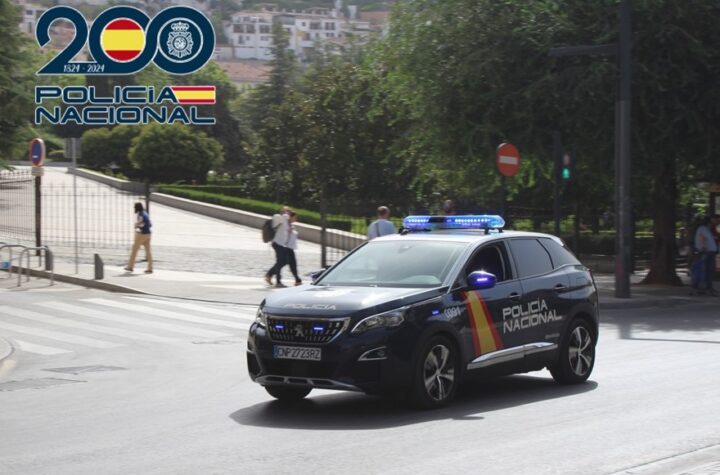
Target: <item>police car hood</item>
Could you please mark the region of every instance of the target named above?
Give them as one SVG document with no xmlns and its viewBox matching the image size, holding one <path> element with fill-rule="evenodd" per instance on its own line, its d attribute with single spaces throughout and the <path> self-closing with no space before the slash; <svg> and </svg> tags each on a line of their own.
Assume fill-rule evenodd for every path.
<svg viewBox="0 0 720 475">
<path fill-rule="evenodd" d="M 283 290 L 267 297 L 264 303 L 265 312 L 282 315 L 345 316 L 357 313 L 372 314 L 387 311 L 438 296 L 446 292 L 447 288 L 405 288 L 381 287 L 326 286 L 307 285 Z"/>
</svg>

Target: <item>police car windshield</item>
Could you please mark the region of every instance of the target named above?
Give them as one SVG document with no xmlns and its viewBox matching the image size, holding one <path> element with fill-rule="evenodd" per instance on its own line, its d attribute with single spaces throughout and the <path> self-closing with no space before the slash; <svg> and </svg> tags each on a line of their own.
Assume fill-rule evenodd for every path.
<svg viewBox="0 0 720 475">
<path fill-rule="evenodd" d="M 459 242 L 406 240 L 396 241 L 373 241 L 362 247 L 335 266 L 315 284 L 322 285 L 338 285 L 425 288 L 440 287 L 456 261 L 468 244 Z"/>
</svg>

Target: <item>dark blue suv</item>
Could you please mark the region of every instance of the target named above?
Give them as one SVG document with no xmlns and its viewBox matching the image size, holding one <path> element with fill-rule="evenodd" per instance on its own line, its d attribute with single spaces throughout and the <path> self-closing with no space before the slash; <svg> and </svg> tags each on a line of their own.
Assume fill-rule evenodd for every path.
<svg viewBox="0 0 720 475">
<path fill-rule="evenodd" d="M 590 270 L 581 264 L 557 237 L 539 233 L 503 231 L 504 221 L 499 216 L 411 216 L 404 220 L 402 233 L 378 238 L 361 245 L 308 285 L 275 292 L 263 301 L 248 335 L 247 362 L 250 376 L 278 400 L 292 401 L 304 398 L 313 388 L 347 390 L 386 395 L 407 395 L 420 407 L 439 407 L 452 400 L 462 379 L 474 375 L 498 375 L 549 369 L 555 380 L 562 384 L 583 383 L 592 372 L 598 335 L 598 294 Z"/>
</svg>

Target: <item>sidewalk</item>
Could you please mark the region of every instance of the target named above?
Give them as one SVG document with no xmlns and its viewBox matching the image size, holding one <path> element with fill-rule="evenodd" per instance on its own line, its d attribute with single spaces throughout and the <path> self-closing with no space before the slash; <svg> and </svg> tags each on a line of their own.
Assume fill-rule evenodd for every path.
<svg viewBox="0 0 720 475">
<path fill-rule="evenodd" d="M 280 290 L 267 286 L 261 277 L 252 277 L 158 269 L 152 274 L 144 274 L 142 265 L 138 266 L 134 273 L 125 272 L 122 267 L 108 265 L 104 266 L 104 280 L 94 280 L 94 269 L 92 265 L 80 264 L 76 275 L 74 264 L 67 262 L 56 262 L 55 280 L 62 282 L 110 291 L 136 293 L 176 298 L 250 305 L 258 305 L 271 292 L 276 292 Z M 690 297 L 686 277 L 683 272 L 678 272 L 687 286 L 677 287 L 646 285 L 638 284 L 645 275 L 641 274 L 632 275 L 631 299 L 622 299 L 614 297 L 614 276 L 610 274 L 594 274 L 598 289 L 601 309 L 626 309 L 657 306 L 664 307 L 679 305 L 716 298 L 717 297 Z M 49 285 L 48 280 L 32 277 L 28 284 L 23 276 L 23 285 L 18 288 L 16 274 L 12 278 L 7 280 L 0 278 L 0 287 L 10 290 L 19 290 L 36 287 L 45 287 Z M 309 277 L 304 279 L 305 284 L 310 282 Z M 33 274 L 46 273 L 35 270 Z"/>
</svg>

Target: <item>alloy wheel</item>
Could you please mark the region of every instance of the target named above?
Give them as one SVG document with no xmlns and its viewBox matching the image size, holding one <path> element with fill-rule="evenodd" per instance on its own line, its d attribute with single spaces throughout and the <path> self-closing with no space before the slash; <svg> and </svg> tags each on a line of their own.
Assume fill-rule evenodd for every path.
<svg viewBox="0 0 720 475">
<path fill-rule="evenodd" d="M 588 330 L 582 326 L 577 326 L 570 336 L 568 348 L 568 357 L 571 370 L 578 376 L 583 376 L 589 371 L 592 366 L 593 360 L 593 344 L 592 337 Z"/>
<path fill-rule="evenodd" d="M 429 397 L 438 402 L 442 401 L 448 397 L 452 390 L 455 383 L 455 368 L 454 359 L 451 354 L 451 349 L 443 344 L 437 344 L 428 352 L 424 363 L 423 375 L 425 388 Z"/>
</svg>

